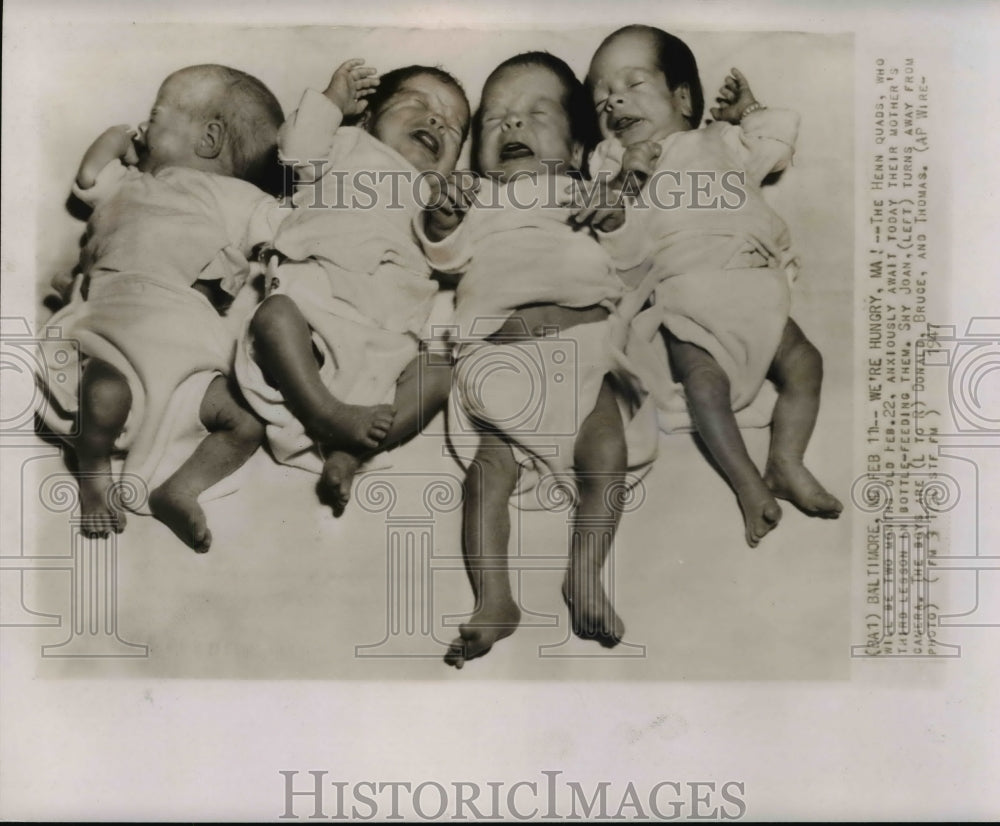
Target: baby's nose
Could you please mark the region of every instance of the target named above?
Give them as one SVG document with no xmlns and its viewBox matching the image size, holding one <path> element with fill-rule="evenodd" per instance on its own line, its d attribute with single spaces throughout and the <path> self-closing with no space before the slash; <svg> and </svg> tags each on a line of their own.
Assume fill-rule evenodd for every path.
<svg viewBox="0 0 1000 826">
<path fill-rule="evenodd" d="M 523 124 L 523 118 L 518 112 L 509 112 L 505 117 L 503 123 L 504 128 L 508 129 L 515 128 L 520 128 Z"/>
<path fill-rule="evenodd" d="M 145 141 L 146 134 L 148 129 L 148 121 L 144 121 L 139 123 L 136 130 L 136 137 L 140 140 Z"/>
</svg>

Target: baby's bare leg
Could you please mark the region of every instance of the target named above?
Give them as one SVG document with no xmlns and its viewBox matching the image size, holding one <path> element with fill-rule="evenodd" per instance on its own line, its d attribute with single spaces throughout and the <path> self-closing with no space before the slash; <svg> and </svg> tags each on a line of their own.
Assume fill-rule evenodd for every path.
<svg viewBox="0 0 1000 826">
<path fill-rule="evenodd" d="M 302 424 L 310 437 L 328 450 L 360 450 L 376 448 L 385 437 L 394 415 L 391 405 L 364 406 L 347 404 L 335 398 L 323 384 L 313 351 L 310 328 L 295 303 L 285 295 L 274 295 L 267 298 L 257 309 L 250 325 L 256 358 L 267 379 L 280 390 L 290 410 Z"/>
<path fill-rule="evenodd" d="M 744 516 L 747 543 L 754 548 L 765 535 L 776 526 L 781 516 L 781 509 L 748 454 L 737 424 L 731 405 L 729 380 L 722 368 L 708 352 L 688 342 L 682 341 L 668 333 L 667 338 L 671 360 L 685 389 L 686 397 L 698 432 L 736 494 Z"/>
<path fill-rule="evenodd" d="M 151 493 L 149 503 L 154 516 L 169 527 L 182 541 L 199 553 L 208 552 L 212 538 L 204 513 L 196 498 L 214 484 L 232 473 L 246 462 L 263 441 L 264 428 L 261 422 L 247 409 L 224 377 L 218 376 L 210 384 L 202 401 L 199 414 L 202 422 L 210 432 L 178 470 Z"/>
<path fill-rule="evenodd" d="M 424 352 L 418 354 L 404 370 L 397 382 L 394 404 L 395 414 L 383 440 L 377 449 L 361 452 L 333 451 L 326 454 L 318 488 L 320 500 L 331 506 L 336 516 L 340 516 L 348 503 L 354 476 L 363 462 L 380 452 L 394 448 L 408 441 L 420 432 L 432 418 L 440 412 L 446 404 L 451 385 L 452 367 L 442 354 Z"/>
<path fill-rule="evenodd" d="M 394 403 L 395 415 L 386 435 L 374 453 L 390 449 L 408 441 L 415 436 L 444 408 L 450 391 L 452 378 L 452 364 L 444 352 L 422 350 L 404 369 L 397 382 Z"/>
<path fill-rule="evenodd" d="M 444 657 L 446 662 L 459 668 L 468 660 L 487 654 L 493 644 L 513 633 L 520 621 L 521 612 L 512 595 L 508 566 L 508 547 L 510 531 L 509 500 L 517 482 L 518 470 L 510 445 L 495 435 L 484 432 L 476 456 L 467 473 L 463 517 L 463 553 L 467 571 L 476 600 L 476 606 L 470 621 L 460 626 L 460 636 L 453 641 Z"/>
<path fill-rule="evenodd" d="M 570 614 L 574 633 L 584 639 L 594 639 L 607 648 L 617 645 L 624 635 L 624 625 L 603 588 L 601 577 L 606 560 L 611 551 L 621 512 L 620 497 L 624 483 L 627 458 L 624 430 L 611 379 L 606 376 L 594 408 L 581 425 L 575 442 L 574 461 L 579 489 L 579 501 L 574 518 L 569 563 L 562 589 Z"/>
<path fill-rule="evenodd" d="M 843 508 L 842 504 L 821 485 L 803 464 L 804 454 L 815 425 L 818 413 L 823 372 L 822 358 L 819 352 L 807 339 L 794 321 L 789 320 L 768 375 L 778 389 L 779 396 L 774 409 L 770 449 L 764 480 L 775 496 L 790 501 L 808 515 L 837 519 Z"/>
<path fill-rule="evenodd" d="M 97 359 L 90 359 L 86 364 L 81 378 L 80 399 L 80 433 L 72 442 L 77 464 L 77 472 L 80 488 L 81 530 L 87 537 L 104 537 L 111 532 L 120 533 L 124 530 L 126 519 L 124 512 L 116 507 L 110 498 L 112 490 L 111 459 L 115 443 L 125 424 L 132 402 L 131 392 L 124 376 L 112 365 Z"/>
</svg>

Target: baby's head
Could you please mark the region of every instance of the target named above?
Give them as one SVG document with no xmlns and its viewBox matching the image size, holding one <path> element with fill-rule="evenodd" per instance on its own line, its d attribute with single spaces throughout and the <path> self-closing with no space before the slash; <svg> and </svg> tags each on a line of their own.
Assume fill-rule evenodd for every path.
<svg viewBox="0 0 1000 826">
<path fill-rule="evenodd" d="M 503 181 L 518 173 L 566 173 L 581 169 L 584 149 L 592 141 L 593 117 L 585 89 L 572 70 L 564 61 L 546 52 L 528 52 L 503 61 L 489 76 L 484 85 L 480 107 L 475 118 L 473 157 L 478 172 Z"/>
<path fill-rule="evenodd" d="M 469 128 L 470 110 L 468 100 L 459 82 L 447 72 L 439 68 L 414 65 L 394 70 L 382 75 L 376 91 L 368 99 L 368 106 L 362 119 L 362 126 L 373 136 L 399 153 L 420 172 L 433 170 L 445 174 L 453 172 Z"/>
<path fill-rule="evenodd" d="M 137 143 L 140 170 L 153 173 L 167 166 L 188 167 L 239 178 L 261 185 L 273 172 L 276 159 L 277 132 L 284 118 L 280 104 L 264 84 L 246 73 L 220 65 L 207 64 L 184 68 L 173 73 L 161 85 L 148 121 L 140 125 Z"/>
<path fill-rule="evenodd" d="M 702 118 L 704 102 L 696 61 L 689 47 L 678 38 L 654 27 L 633 25 L 618 30 L 604 40 L 593 57 L 587 77 L 587 84 L 597 111 L 601 131 L 605 138 L 615 137 L 627 145 L 649 140 L 660 140 L 676 132 L 697 128 Z"/>
</svg>

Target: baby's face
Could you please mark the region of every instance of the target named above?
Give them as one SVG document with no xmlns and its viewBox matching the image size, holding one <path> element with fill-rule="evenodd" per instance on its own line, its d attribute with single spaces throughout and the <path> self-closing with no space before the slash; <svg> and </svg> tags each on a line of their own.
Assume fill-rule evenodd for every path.
<svg viewBox="0 0 1000 826">
<path fill-rule="evenodd" d="M 190 90 L 188 82 L 182 79 L 175 79 L 162 84 L 148 120 L 140 124 L 136 146 L 139 158 L 138 168 L 142 171 L 152 173 L 169 166 L 189 166 L 195 158 L 195 149 L 201 133 L 201 123 L 189 113 L 190 107 L 184 105 L 185 97 Z"/>
<path fill-rule="evenodd" d="M 454 171 L 470 116 L 468 105 L 463 96 L 455 87 L 433 76 L 420 74 L 412 77 L 403 82 L 397 92 L 383 105 L 369 128 L 372 135 L 395 150 L 421 172 L 435 170 L 445 175 Z"/>
<path fill-rule="evenodd" d="M 569 115 L 564 108 L 565 89 L 559 78 L 544 66 L 510 66 L 493 78 L 483 90 L 477 162 L 485 175 L 505 181 L 518 172 L 540 173 L 565 171 L 580 164 L 583 149 L 573 140 Z"/>
<path fill-rule="evenodd" d="M 641 32 L 626 32 L 601 47 L 594 56 L 588 74 L 602 134 L 605 138 L 616 137 L 625 145 L 651 140 L 661 140 L 671 134 L 691 128 L 686 118 L 691 114 L 690 94 L 686 85 L 681 85 L 671 92 L 666 77 L 656 64 L 652 36 Z"/>
</svg>

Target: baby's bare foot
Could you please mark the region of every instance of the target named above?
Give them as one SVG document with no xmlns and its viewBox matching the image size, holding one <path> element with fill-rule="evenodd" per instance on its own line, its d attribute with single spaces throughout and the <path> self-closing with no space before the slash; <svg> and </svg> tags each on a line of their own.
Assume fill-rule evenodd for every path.
<svg viewBox="0 0 1000 826">
<path fill-rule="evenodd" d="M 601 580 L 601 567 L 594 563 L 581 563 L 569 566 L 562 587 L 562 594 L 570 613 L 573 633 L 582 639 L 596 641 L 604 647 L 610 648 L 619 644 L 624 636 L 625 627 L 604 590 Z"/>
<path fill-rule="evenodd" d="M 114 504 L 114 487 L 110 464 L 104 469 L 85 472 L 81 471 L 79 475 L 81 521 L 80 531 L 89 538 L 106 537 L 112 532 L 121 534 L 124 530 L 127 522 L 124 512 Z"/>
<path fill-rule="evenodd" d="M 393 421 L 395 410 L 391 405 L 379 405 L 367 406 L 338 403 L 322 413 L 310 434 L 317 442 L 329 450 L 353 450 L 362 449 L 375 450 L 385 438 Z"/>
<path fill-rule="evenodd" d="M 467 623 L 460 625 L 460 636 L 451 643 L 444 657 L 446 663 L 461 669 L 467 661 L 487 654 L 496 642 L 513 634 L 520 622 L 521 612 L 517 604 L 509 599 L 497 605 L 487 605 L 476 611 Z"/>
<path fill-rule="evenodd" d="M 334 451 L 325 458 L 319 481 L 317 485 L 317 493 L 321 502 L 328 505 L 332 508 L 334 516 L 338 517 L 342 515 L 349 500 L 354 477 L 361 463 L 359 459 L 353 455 L 342 451 Z"/>
<path fill-rule="evenodd" d="M 800 461 L 785 461 L 773 458 L 769 461 L 764 477 L 765 483 L 775 496 L 791 502 L 807 515 L 830 519 L 838 518 L 843 509 L 842 503 L 827 491 Z"/>
<path fill-rule="evenodd" d="M 746 541 L 750 547 L 756 547 L 764 536 L 776 527 L 782 516 L 782 510 L 768 488 L 764 483 L 760 482 L 737 492 L 739 503 L 744 516 Z"/>
<path fill-rule="evenodd" d="M 196 497 L 189 492 L 175 488 L 168 481 L 153 491 L 149 499 L 150 510 L 154 516 L 172 530 L 178 538 L 198 553 L 205 553 L 210 549 L 212 537 L 207 525 L 206 516 Z"/>
</svg>

